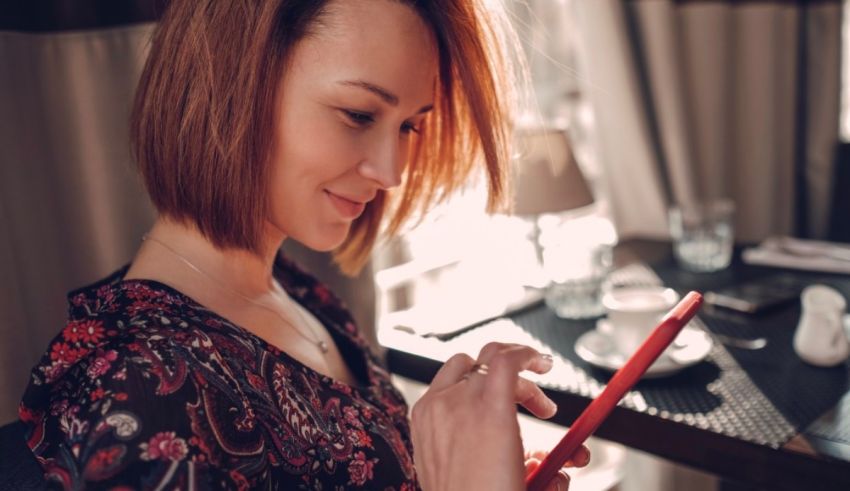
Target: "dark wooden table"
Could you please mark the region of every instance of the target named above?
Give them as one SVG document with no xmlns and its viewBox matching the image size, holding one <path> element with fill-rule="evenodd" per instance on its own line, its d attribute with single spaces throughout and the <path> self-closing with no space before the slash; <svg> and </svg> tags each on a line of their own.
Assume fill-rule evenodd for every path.
<svg viewBox="0 0 850 491">
<path fill-rule="evenodd" d="M 700 320 L 708 331 L 744 337 L 767 336 L 769 343 L 765 349 L 753 351 L 725 347 L 716 343 L 707 359 L 670 377 L 640 382 L 597 431 L 597 436 L 720 476 L 726 481 L 757 489 L 850 489 L 850 363 L 834 368 L 816 368 L 805 364 L 792 352 L 791 341 L 799 314 L 799 305 L 791 305 L 761 316 L 749 316 L 716 310 L 700 312 Z M 444 339 L 425 338 L 401 331 L 381 334 L 391 369 L 397 374 L 428 383 L 446 358 L 459 351 L 473 352 L 490 340 L 529 342 L 557 354 L 553 372 L 536 380 L 560 407 L 553 421 L 568 427 L 611 376 L 588 365 L 576 356 L 572 347 L 577 336 L 594 327 L 593 321 L 569 321 L 557 318 L 542 303 L 503 319 L 485 323 Z M 663 242 L 630 241 L 616 247 L 615 262 L 619 267 L 639 261 L 649 265 L 664 284 L 683 292 L 694 289 L 705 291 L 777 274 L 780 270 L 744 265 L 736 258 L 731 267 L 718 273 L 696 274 L 680 270 L 673 262 L 669 245 Z M 850 277 L 785 271 L 809 282 L 829 283 L 850 298 Z"/>
</svg>

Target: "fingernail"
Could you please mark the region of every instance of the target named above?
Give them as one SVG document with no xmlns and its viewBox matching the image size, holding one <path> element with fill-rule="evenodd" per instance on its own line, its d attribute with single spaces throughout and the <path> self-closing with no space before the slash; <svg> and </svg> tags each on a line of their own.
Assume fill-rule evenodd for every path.
<svg viewBox="0 0 850 491">
<path fill-rule="evenodd" d="M 568 474 L 562 469 L 559 472 L 561 479 L 558 480 L 557 487 L 559 491 L 568 491 L 569 486 L 570 482 L 570 478 Z"/>
<path fill-rule="evenodd" d="M 546 363 L 550 365 L 553 364 L 554 360 L 553 356 L 550 354 L 541 354 L 541 359 L 543 359 Z"/>
</svg>

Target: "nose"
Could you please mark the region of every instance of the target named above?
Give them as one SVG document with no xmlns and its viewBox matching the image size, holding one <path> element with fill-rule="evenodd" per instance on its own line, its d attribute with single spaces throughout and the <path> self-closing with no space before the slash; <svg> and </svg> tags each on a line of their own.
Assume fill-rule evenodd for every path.
<svg viewBox="0 0 850 491">
<path fill-rule="evenodd" d="M 374 181 L 383 189 L 388 189 L 396 187 L 401 184 L 401 176 L 404 164 L 406 146 L 404 146 L 398 137 L 384 137 L 376 139 L 365 159 L 361 161 L 358 169 L 360 174 L 364 177 Z"/>
</svg>

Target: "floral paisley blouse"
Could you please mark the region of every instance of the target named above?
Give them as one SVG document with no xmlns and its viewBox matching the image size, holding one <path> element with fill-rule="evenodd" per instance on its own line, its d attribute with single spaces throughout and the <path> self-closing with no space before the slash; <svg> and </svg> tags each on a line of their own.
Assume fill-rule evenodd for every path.
<svg viewBox="0 0 850 491">
<path fill-rule="evenodd" d="M 278 258 L 274 272 L 284 288 L 327 327 L 361 385 L 354 387 L 320 374 L 168 286 L 151 280 L 122 280 L 127 266 L 94 285 L 69 293 L 70 313 L 66 327 L 53 341 L 33 372 L 19 409 L 19 418 L 26 425 L 28 443 L 52 487 L 70 489 L 345 489 L 355 487 L 374 489 L 416 489 L 406 405 L 378 359 L 372 355 L 346 310 L 326 288 L 286 259 Z"/>
</svg>

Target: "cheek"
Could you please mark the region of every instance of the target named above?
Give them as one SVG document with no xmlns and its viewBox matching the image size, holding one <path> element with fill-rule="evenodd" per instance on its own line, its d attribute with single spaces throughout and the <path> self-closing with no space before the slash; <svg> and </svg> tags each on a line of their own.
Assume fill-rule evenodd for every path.
<svg viewBox="0 0 850 491">
<path fill-rule="evenodd" d="M 280 129 L 277 134 L 276 149 L 273 161 L 274 168 L 271 182 L 269 212 L 271 221 L 290 235 L 299 235 L 310 228 L 309 223 L 316 219 L 316 210 L 322 210 L 323 190 L 339 178 L 348 174 L 356 168 L 362 143 L 358 134 L 332 114 L 302 112 L 291 112 L 280 121 Z"/>
<path fill-rule="evenodd" d="M 356 165 L 359 160 L 359 143 L 356 133 L 332 116 L 306 118 L 299 124 L 292 125 L 290 131 L 285 131 L 281 139 L 282 146 L 281 159 L 275 164 L 280 167 L 282 175 L 299 182 L 299 187 L 307 186 L 313 188 L 345 173 Z"/>
</svg>

